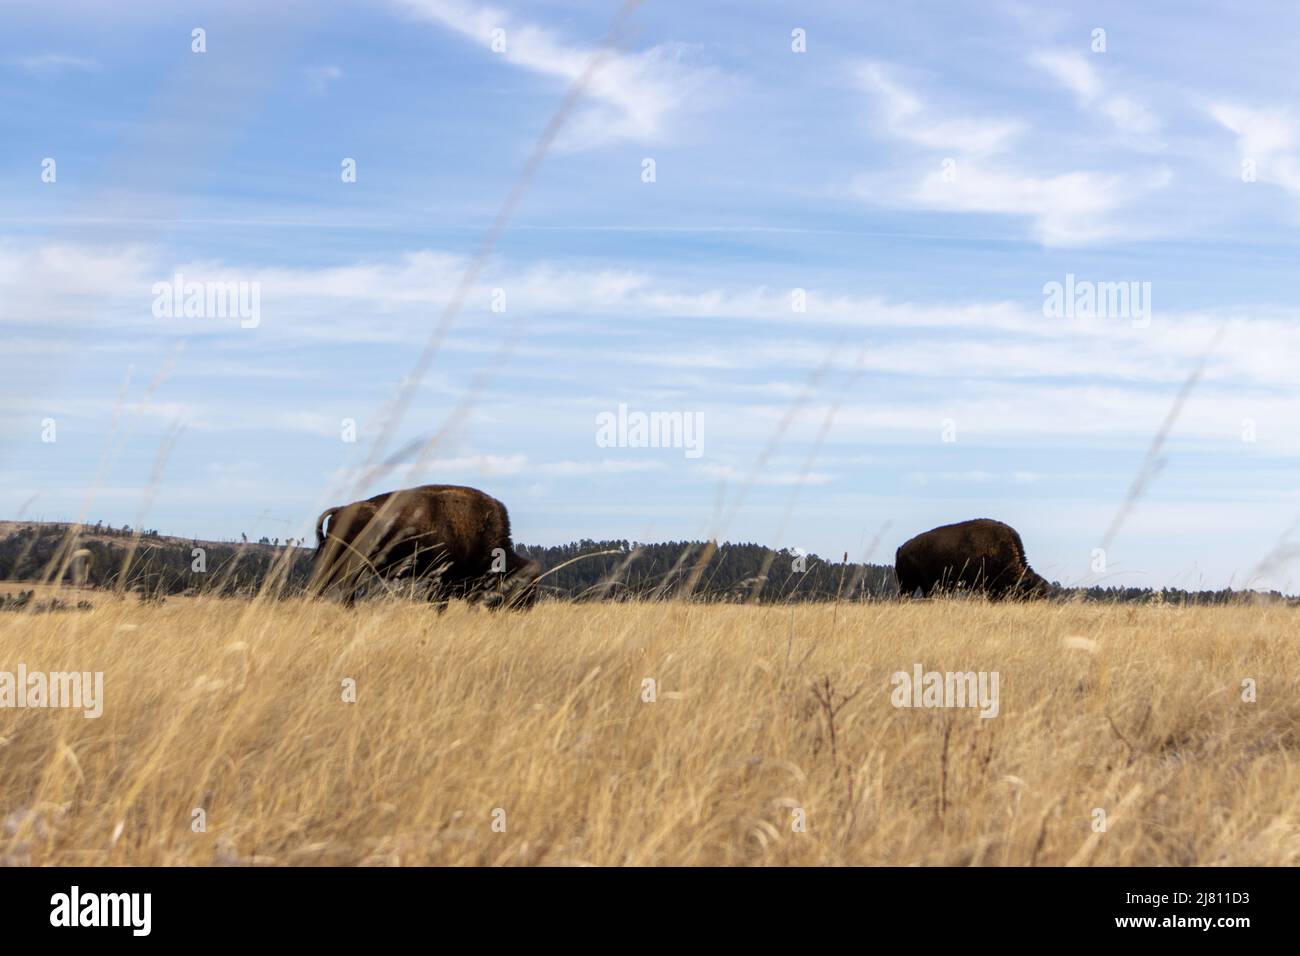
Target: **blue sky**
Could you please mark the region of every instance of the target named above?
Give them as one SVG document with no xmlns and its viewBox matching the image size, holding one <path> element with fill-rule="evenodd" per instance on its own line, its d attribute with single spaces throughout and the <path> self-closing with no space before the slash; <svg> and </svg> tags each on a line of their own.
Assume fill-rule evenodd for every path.
<svg viewBox="0 0 1300 956">
<path fill-rule="evenodd" d="M 550 119 L 609 31 L 617 5 L 574 2 L 482 5 L 436 0 L 318 4 L 50 3 L 4 12 L 0 41 L 0 517 L 123 521 L 194 537 L 303 536 L 322 506 L 424 480 L 477 485 L 507 502 L 519 542 L 724 537 L 835 555 L 884 560 L 911 534 L 948 521 L 990 515 L 1017 526 L 1038 571 L 1065 583 L 1297 588 L 1300 305 L 1294 282 L 1300 212 L 1300 83 L 1293 61 L 1300 10 L 1289 4 L 949 4 L 641 4 L 562 128 L 420 383 L 409 382 L 418 356 Z M 189 282 L 244 282 L 261 296 L 256 326 L 226 316 L 157 317 L 153 287 L 179 273 Z M 703 452 L 598 445 L 597 415 L 630 409 L 700 416 Z M 1071 275 L 1084 282 L 1149 284 L 1148 317 L 1045 315 L 1044 286 Z M 1206 369 L 1161 450 L 1161 465 L 1094 570 L 1097 549 L 1185 380 L 1204 356 Z M 424 457 L 364 479 L 363 463 L 437 436 Z M 381 451 L 374 442 L 404 382 L 413 397 Z M 206 53 L 191 51 L 193 29 L 205 30 Z"/>
</svg>

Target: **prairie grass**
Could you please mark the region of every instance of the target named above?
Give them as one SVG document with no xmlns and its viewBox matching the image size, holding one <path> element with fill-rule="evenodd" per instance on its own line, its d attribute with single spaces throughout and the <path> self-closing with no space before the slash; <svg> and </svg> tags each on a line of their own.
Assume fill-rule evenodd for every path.
<svg viewBox="0 0 1300 956">
<path fill-rule="evenodd" d="M 154 606 L 98 595 L 90 612 L 0 614 L 0 670 L 103 671 L 104 716 L 54 709 L 0 709 L 0 862 L 39 865 L 509 865 L 1188 865 L 1300 863 L 1300 612 L 1280 607 L 1183 608 L 960 601 L 762 607 L 681 603 L 542 605 L 527 615 L 382 602 L 346 609 L 328 602 L 190 599 Z M 971 709 L 903 709 L 891 705 L 891 675 L 920 663 L 926 670 L 999 672 L 1000 713 L 986 720 Z M 1257 701 L 1242 700 L 1246 678 L 1256 681 Z M 344 700 L 348 679 L 355 681 L 356 702 Z"/>
</svg>

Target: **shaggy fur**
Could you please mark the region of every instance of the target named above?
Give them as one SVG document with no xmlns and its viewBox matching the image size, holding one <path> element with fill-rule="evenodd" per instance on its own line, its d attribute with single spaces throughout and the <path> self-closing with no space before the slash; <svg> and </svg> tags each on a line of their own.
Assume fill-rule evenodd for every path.
<svg viewBox="0 0 1300 956">
<path fill-rule="evenodd" d="M 447 485 L 429 485 L 386 493 L 324 511 L 317 520 L 317 546 L 309 592 L 316 596 L 335 592 L 351 605 L 366 584 L 375 580 L 413 580 L 428 589 L 430 600 L 442 602 L 455 597 L 496 606 L 529 607 L 535 601 L 538 566 L 513 550 L 507 509 L 501 502 L 474 488 Z"/>
<path fill-rule="evenodd" d="M 991 599 L 1041 597 L 1051 593 L 1051 585 L 1029 567 L 1021 538 L 1015 530 L 1004 523 L 989 519 L 975 519 L 933 529 L 916 536 L 903 544 L 897 551 L 895 569 L 901 597 L 909 599 L 919 587 L 926 597 L 945 591 L 958 590 L 984 593 Z"/>
</svg>

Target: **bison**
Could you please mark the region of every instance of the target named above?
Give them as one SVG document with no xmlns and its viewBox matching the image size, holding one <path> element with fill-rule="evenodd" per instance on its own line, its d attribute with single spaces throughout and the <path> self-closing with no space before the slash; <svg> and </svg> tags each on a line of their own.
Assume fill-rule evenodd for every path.
<svg viewBox="0 0 1300 956">
<path fill-rule="evenodd" d="M 377 579 L 408 581 L 427 591 L 429 599 L 444 605 L 448 599 L 461 598 L 490 607 L 530 608 L 536 599 L 537 564 L 517 554 L 512 547 L 508 511 L 500 501 L 474 488 L 448 485 L 429 485 L 386 493 L 323 511 L 316 523 L 317 547 L 307 593 L 317 597 L 336 592 L 350 606 L 368 583 Z"/>
<path fill-rule="evenodd" d="M 897 550 L 895 568 L 901 597 L 910 598 L 919 587 L 926 597 L 942 591 L 958 589 L 985 594 L 991 599 L 1042 597 L 1051 593 L 1051 585 L 1029 567 L 1020 536 L 1013 528 L 997 520 L 976 519 L 936 528 L 913 537 Z"/>
</svg>

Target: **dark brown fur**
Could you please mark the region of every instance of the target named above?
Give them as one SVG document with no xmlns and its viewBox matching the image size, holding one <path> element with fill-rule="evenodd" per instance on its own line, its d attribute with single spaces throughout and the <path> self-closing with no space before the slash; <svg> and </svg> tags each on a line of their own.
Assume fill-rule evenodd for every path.
<svg viewBox="0 0 1300 956">
<path fill-rule="evenodd" d="M 901 596 L 908 599 L 919 587 L 927 597 L 943 591 L 960 590 L 987 594 L 990 599 L 1040 597 L 1050 593 L 1051 585 L 1028 566 L 1021 538 L 1015 530 L 1004 523 L 989 519 L 975 519 L 933 529 L 916 536 L 903 544 L 897 551 L 895 568 Z"/>
<path fill-rule="evenodd" d="M 366 583 L 375 580 L 414 580 L 429 588 L 430 600 L 443 601 L 456 597 L 496 606 L 529 607 L 535 601 L 538 565 L 515 553 L 511 540 L 509 518 L 504 504 L 477 489 L 450 485 L 428 485 L 378 495 L 324 511 L 317 520 L 317 548 L 308 592 L 314 596 L 337 592 L 350 605 Z"/>
</svg>

